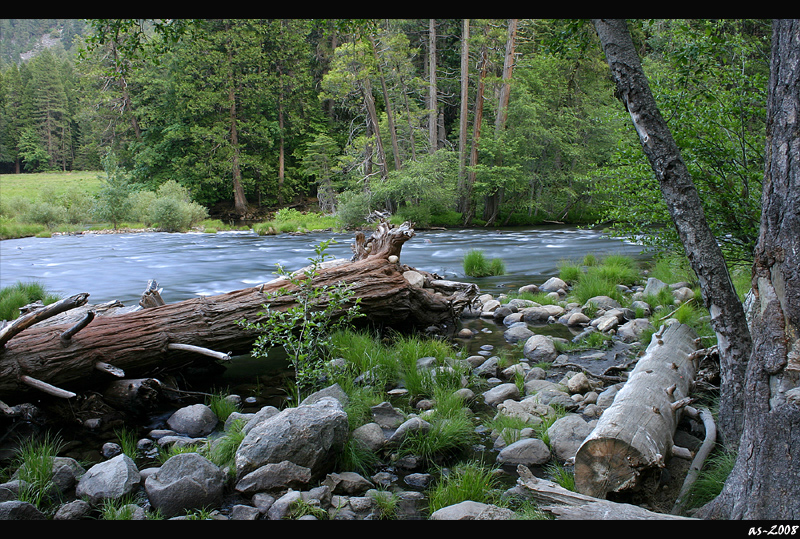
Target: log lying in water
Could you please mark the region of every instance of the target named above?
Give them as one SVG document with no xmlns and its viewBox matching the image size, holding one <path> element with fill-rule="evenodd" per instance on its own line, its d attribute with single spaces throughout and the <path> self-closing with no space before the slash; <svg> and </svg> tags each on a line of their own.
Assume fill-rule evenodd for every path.
<svg viewBox="0 0 800 539">
<path fill-rule="evenodd" d="M 122 314 L 94 316 L 91 321 L 68 339 L 61 338 L 76 322 L 34 325 L 14 335 L 0 351 L 0 400 L 27 394 L 31 387 L 28 380 L 33 379 L 58 389 L 81 388 L 113 380 L 109 367 L 117 369 L 116 376 L 145 377 L 154 372 L 178 368 L 201 356 L 195 347 L 224 354 L 249 353 L 257 335 L 237 324 L 240 320 L 259 321 L 269 294 L 278 293 L 285 287 L 287 294 L 269 297 L 270 310 L 285 310 L 297 304 L 288 281 L 279 279 L 258 286 L 215 296 L 196 298 L 171 304 L 160 305 Z M 424 283 L 412 284 L 407 276 L 410 268 L 398 262 L 402 245 L 415 234 L 408 223 L 398 227 L 382 223 L 369 239 L 359 235 L 353 248 L 355 254 L 352 260 L 323 264 L 313 283 L 318 286 L 346 283 L 353 288 L 355 298 L 359 298 L 361 311 L 372 322 L 399 329 L 424 328 L 431 326 L 454 326 L 463 309 L 478 296 L 476 285 L 444 281 L 423 271 Z"/>
<path fill-rule="evenodd" d="M 595 428 L 578 449 L 575 459 L 574 473 L 576 490 L 583 494 L 602 499 L 610 492 L 616 492 L 634 487 L 643 470 L 663 467 L 667 459 L 673 456 L 692 458 L 688 450 L 673 446 L 673 438 L 683 407 L 692 402 L 689 397 L 696 369 L 693 351 L 697 350 L 697 335 L 689 326 L 676 323 L 660 330 L 653 338 L 644 355 L 639 360 L 612 404 L 602 415 Z"/>
</svg>

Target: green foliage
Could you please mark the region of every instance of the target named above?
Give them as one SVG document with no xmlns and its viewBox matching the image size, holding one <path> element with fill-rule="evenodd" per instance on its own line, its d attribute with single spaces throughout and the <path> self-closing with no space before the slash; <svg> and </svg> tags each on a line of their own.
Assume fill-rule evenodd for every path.
<svg viewBox="0 0 800 539">
<path fill-rule="evenodd" d="M 505 266 L 502 260 L 498 258 L 487 259 L 483 251 L 479 249 L 471 249 L 464 255 L 463 264 L 465 274 L 474 277 L 496 276 L 505 274 Z"/>
<path fill-rule="evenodd" d="M 687 505 L 688 508 L 698 508 L 710 502 L 720 494 L 727 478 L 732 470 L 736 461 L 737 455 L 737 451 L 727 450 L 723 448 L 710 456 L 699 474 L 697 479 L 693 484 L 688 494 Z"/>
<path fill-rule="evenodd" d="M 349 326 L 354 319 L 360 316 L 360 298 L 354 298 L 353 290 L 345 284 L 327 285 L 317 285 L 314 281 L 319 275 L 320 266 L 328 255 L 324 252 L 333 240 L 322 241 L 315 249 L 315 257 L 310 258 L 311 265 L 291 274 L 279 265 L 278 272 L 287 282 L 287 286 L 283 287 L 271 296 L 275 298 L 291 294 L 295 300 L 295 305 L 285 310 L 270 309 L 270 304 L 264 305 L 265 311 L 258 313 L 265 321 L 241 321 L 240 325 L 248 330 L 254 330 L 260 333 L 254 344 L 252 355 L 256 357 L 266 357 L 273 346 L 282 346 L 291 360 L 295 373 L 295 383 L 301 392 L 312 389 L 317 386 L 323 371 L 324 350 L 330 343 L 331 334 L 337 330 Z"/>
<path fill-rule="evenodd" d="M 364 192 L 346 191 L 340 195 L 337 215 L 341 228 L 358 228 L 364 225 L 367 218 L 371 210 L 371 194 Z"/>
<path fill-rule="evenodd" d="M 115 156 L 109 152 L 104 159 L 104 167 L 105 171 L 104 182 L 96 198 L 94 211 L 96 218 L 102 221 L 111 222 L 115 230 L 120 222 L 128 218 L 130 207 L 128 197 L 133 189 L 131 180 L 119 165 Z"/>
<path fill-rule="evenodd" d="M 54 495 L 53 472 L 53 459 L 57 456 L 64 446 L 63 442 L 59 437 L 46 432 L 43 437 L 38 439 L 30 438 L 22 441 L 16 452 L 14 466 L 17 470 L 17 477 L 24 482 L 18 495 L 19 500 L 31 503 L 41 510 L 45 510 L 52 500 Z"/>
<path fill-rule="evenodd" d="M 500 486 L 494 469 L 488 468 L 476 461 L 469 461 L 453 467 L 448 473 L 443 473 L 437 483 L 428 493 L 428 507 L 431 514 L 441 508 L 469 500 L 481 503 L 495 503 L 496 499 L 496 489 Z"/>
<path fill-rule="evenodd" d="M 19 281 L 14 284 L 0 289 L 0 320 L 13 320 L 19 317 L 19 308 L 37 301 L 41 301 L 46 305 L 59 300 L 58 296 L 47 291 L 41 283 L 33 282 L 25 282 Z"/>
<path fill-rule="evenodd" d="M 764 166 L 765 96 L 768 72 L 769 29 L 764 21 L 688 20 L 649 20 L 644 27 L 651 52 L 642 62 L 663 117 L 669 118 L 670 128 L 702 200 L 707 221 L 729 261 L 749 264 L 757 236 L 760 214 L 761 181 Z M 602 204 L 602 220 L 613 221 L 615 232 L 625 235 L 639 235 L 644 242 L 681 253 L 682 247 L 661 196 L 657 180 L 642 154 L 639 142 L 627 117 L 620 131 L 618 151 L 609 167 L 598 169 L 597 202 Z M 620 119 L 628 114 L 619 109 Z"/>
</svg>

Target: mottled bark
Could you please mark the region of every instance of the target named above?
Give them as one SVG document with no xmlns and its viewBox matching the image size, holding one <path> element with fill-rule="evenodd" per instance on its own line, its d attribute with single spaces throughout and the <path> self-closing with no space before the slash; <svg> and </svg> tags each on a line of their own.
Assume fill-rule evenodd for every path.
<svg viewBox="0 0 800 539">
<path fill-rule="evenodd" d="M 651 92 L 625 21 L 620 19 L 593 19 L 593 23 L 600 39 L 617 88 L 617 95 L 629 113 L 640 139 L 642 147 L 659 182 L 663 197 L 692 267 L 698 277 L 705 305 L 711 316 L 711 324 L 717 336 L 721 373 L 719 429 L 722 438 L 734 446 L 741 436 L 744 413 L 744 382 L 747 363 L 751 350 L 751 340 L 743 308 L 734 288 L 721 250 L 706 221 L 702 203 L 680 152 Z"/>
</svg>

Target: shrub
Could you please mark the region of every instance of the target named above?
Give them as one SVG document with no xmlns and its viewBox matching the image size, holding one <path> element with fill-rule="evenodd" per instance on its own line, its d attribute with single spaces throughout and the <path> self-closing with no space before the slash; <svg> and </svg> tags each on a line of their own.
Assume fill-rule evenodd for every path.
<svg viewBox="0 0 800 539">
<path fill-rule="evenodd" d="M 337 210 L 337 218 L 341 227 L 346 228 L 357 228 L 363 225 L 370 212 L 370 207 L 371 197 L 368 193 L 347 191 L 343 193 L 339 196 L 339 204 Z"/>
<path fill-rule="evenodd" d="M 345 283 L 317 287 L 313 281 L 319 274 L 319 267 L 328 255 L 324 252 L 333 239 L 321 243 L 315 249 L 316 256 L 311 259 L 311 265 L 301 272 L 291 273 L 278 266 L 279 273 L 295 288 L 296 304 L 285 311 L 271 310 L 269 304 L 264 305 L 265 310 L 257 315 L 267 317 L 265 322 L 240 321 L 240 325 L 250 331 L 255 330 L 259 335 L 254 344 L 252 355 L 256 357 L 267 357 L 271 347 L 282 345 L 294 368 L 296 385 L 299 391 L 313 389 L 324 374 L 323 353 L 330 344 L 331 335 L 337 330 L 348 327 L 353 319 L 363 315 L 360 311 L 360 298 L 355 298 L 353 290 Z M 274 293 L 280 297 L 288 293 L 288 289 L 282 288 Z"/>
<path fill-rule="evenodd" d="M 20 315 L 19 308 L 33 302 L 41 300 L 45 304 L 49 304 L 57 301 L 59 297 L 47 291 L 40 283 L 34 282 L 25 282 L 18 281 L 17 283 L 0 289 L 0 320 L 14 320 Z"/>
<path fill-rule="evenodd" d="M 153 222 L 158 224 L 161 229 L 168 232 L 177 232 L 187 230 L 197 223 L 208 217 L 207 209 L 193 202 L 186 202 L 175 198 L 167 197 L 157 197 L 153 203 L 151 215 Z"/>
<path fill-rule="evenodd" d="M 23 218 L 28 222 L 45 225 L 49 230 L 67 221 L 67 212 L 64 207 L 41 201 L 31 204 Z"/>
<path fill-rule="evenodd" d="M 499 259 L 492 259 L 490 260 L 486 258 L 483 251 L 478 249 L 474 249 L 467 252 L 463 260 L 463 265 L 465 273 L 470 276 L 475 277 L 495 276 L 504 274 L 505 270 L 504 263 Z"/>
<path fill-rule="evenodd" d="M 432 513 L 439 509 L 465 501 L 469 500 L 482 503 L 490 503 L 494 501 L 493 495 L 499 484 L 494 468 L 485 467 L 475 460 L 454 467 L 449 474 L 443 476 L 431 490 L 428 497 L 429 503 L 429 511 Z"/>
</svg>

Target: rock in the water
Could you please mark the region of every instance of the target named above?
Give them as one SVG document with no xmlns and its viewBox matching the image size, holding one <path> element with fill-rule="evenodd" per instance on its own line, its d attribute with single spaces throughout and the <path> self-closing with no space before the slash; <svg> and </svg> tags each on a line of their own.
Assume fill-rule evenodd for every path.
<svg viewBox="0 0 800 539">
<path fill-rule="evenodd" d="M 541 335 L 534 335 L 527 340 L 523 348 L 523 354 L 531 363 L 546 362 L 552 362 L 558 356 L 553 342 L 549 337 Z"/>
</svg>

